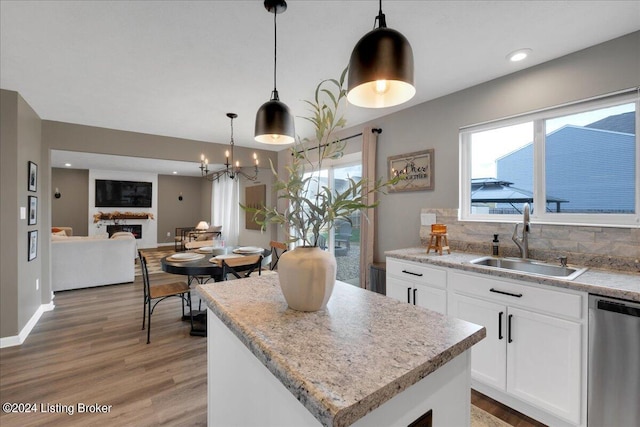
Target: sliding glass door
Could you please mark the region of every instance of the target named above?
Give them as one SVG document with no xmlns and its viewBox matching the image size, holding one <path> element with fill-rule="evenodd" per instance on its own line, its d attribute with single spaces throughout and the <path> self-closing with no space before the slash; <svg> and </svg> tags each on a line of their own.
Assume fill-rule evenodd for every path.
<svg viewBox="0 0 640 427">
<path fill-rule="evenodd" d="M 357 213 L 350 217 L 351 222 L 347 221 L 338 221 L 330 232 L 330 241 L 334 243 L 331 247 L 336 257 L 337 265 L 337 279 L 351 284 L 356 286 L 360 286 L 360 228 L 361 214 Z M 337 191 L 343 191 L 348 185 L 348 177 L 357 181 L 362 178 L 362 165 L 360 161 L 346 165 L 334 166 L 330 174 L 332 187 Z"/>
<path fill-rule="evenodd" d="M 322 230 L 318 245 L 323 249 L 335 254 L 337 262 L 337 279 L 359 287 L 360 265 L 360 232 L 361 214 L 357 213 L 350 217 L 350 221 L 338 220 L 333 228 Z M 320 180 L 321 185 L 327 185 L 334 191 L 344 191 L 348 186 L 348 178 L 358 181 L 362 176 L 362 167 L 359 153 L 357 155 L 351 156 L 339 163 L 333 165 L 314 173 L 315 178 Z"/>
</svg>

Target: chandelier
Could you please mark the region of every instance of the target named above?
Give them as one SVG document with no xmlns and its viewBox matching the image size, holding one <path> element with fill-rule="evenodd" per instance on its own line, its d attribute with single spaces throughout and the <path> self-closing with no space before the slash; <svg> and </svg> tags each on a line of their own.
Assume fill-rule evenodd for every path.
<svg viewBox="0 0 640 427">
<path fill-rule="evenodd" d="M 234 113 L 227 113 L 226 116 L 230 118 L 231 124 L 231 130 L 230 149 L 225 152 L 226 161 L 224 162 L 225 168 L 215 171 L 209 171 L 209 161 L 202 153 L 200 167 L 202 177 L 210 181 L 218 181 L 221 177 L 226 176 L 233 180 L 241 176 L 251 181 L 256 181 L 258 173 L 258 164 L 259 164 L 256 153 L 253 154 L 253 158 L 255 162 L 253 174 L 249 174 L 240 167 L 239 161 L 234 162 L 234 150 L 233 127 L 233 121 L 238 115 Z"/>
</svg>

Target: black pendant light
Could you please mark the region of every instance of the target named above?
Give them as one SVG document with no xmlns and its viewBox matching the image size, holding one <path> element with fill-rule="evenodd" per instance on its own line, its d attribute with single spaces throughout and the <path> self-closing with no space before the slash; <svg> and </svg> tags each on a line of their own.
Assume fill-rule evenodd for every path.
<svg viewBox="0 0 640 427">
<path fill-rule="evenodd" d="M 379 0 L 379 14 L 375 19 L 379 22 L 379 27 L 374 29 L 361 38 L 352 51 L 349 65 L 348 88 L 347 98 L 350 103 L 360 107 L 375 108 L 389 107 L 403 103 L 412 98 L 415 94 L 413 52 L 408 40 L 399 32 L 386 27 L 385 16 L 382 12 L 382 0 Z"/>
<path fill-rule="evenodd" d="M 262 143 L 269 144 L 289 144 L 295 142 L 294 120 L 287 105 L 280 101 L 276 85 L 277 40 L 277 33 L 276 18 L 277 14 L 282 13 L 286 11 L 287 5 L 285 0 L 264 0 L 264 6 L 267 11 L 274 14 L 274 88 L 271 95 L 271 99 L 260 107 L 256 115 L 255 128 L 255 140 Z"/>
</svg>

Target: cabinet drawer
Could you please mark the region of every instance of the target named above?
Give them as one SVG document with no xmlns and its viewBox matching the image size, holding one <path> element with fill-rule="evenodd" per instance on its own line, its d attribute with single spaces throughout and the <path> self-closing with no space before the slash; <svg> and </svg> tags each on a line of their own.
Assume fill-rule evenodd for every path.
<svg viewBox="0 0 640 427">
<path fill-rule="evenodd" d="M 513 306 L 519 306 L 537 311 L 575 319 L 579 320 L 583 318 L 583 295 L 548 289 L 543 289 L 531 285 L 515 283 L 477 275 L 454 272 L 449 273 L 449 288 L 457 292 L 480 297 Z"/>
<path fill-rule="evenodd" d="M 405 279 L 414 282 L 446 289 L 447 281 L 447 274 L 446 270 L 433 267 L 418 263 L 407 261 L 388 258 L 387 261 L 387 273 L 396 277 Z"/>
<path fill-rule="evenodd" d="M 411 304 L 423 307 L 446 315 L 447 305 L 447 294 L 446 290 L 430 286 L 427 286 L 393 276 L 389 276 L 387 283 L 387 296 Z"/>
</svg>

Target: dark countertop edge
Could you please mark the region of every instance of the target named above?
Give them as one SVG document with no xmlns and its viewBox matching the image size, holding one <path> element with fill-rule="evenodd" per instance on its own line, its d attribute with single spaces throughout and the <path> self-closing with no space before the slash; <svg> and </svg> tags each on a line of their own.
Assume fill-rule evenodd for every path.
<svg viewBox="0 0 640 427">
<path fill-rule="evenodd" d="M 469 256 L 469 261 L 454 261 L 447 259 L 447 255 L 437 256 L 427 255 L 424 248 L 416 247 L 386 251 L 385 256 L 398 259 L 433 265 L 448 268 L 452 268 L 464 271 L 492 276 L 498 278 L 504 278 L 517 280 L 590 293 L 610 297 L 640 302 L 640 292 L 629 289 L 625 289 L 618 287 L 609 287 L 588 282 L 589 274 L 610 275 L 614 277 L 621 277 L 627 280 L 640 280 L 637 274 L 592 268 L 591 267 L 577 278 L 573 280 L 567 280 L 496 269 L 468 263 L 473 259 L 488 256 L 484 254 L 480 254 L 464 252 L 457 252 L 458 255 Z M 420 251 L 420 253 L 406 254 L 400 252 L 411 250 Z"/>
<path fill-rule="evenodd" d="M 486 337 L 486 329 L 482 327 L 428 361 L 410 371 L 367 396 L 363 399 L 347 407 L 339 409 L 321 400 L 317 400 L 308 390 L 307 383 L 298 381 L 289 374 L 285 363 L 279 357 L 275 357 L 258 344 L 259 338 L 250 332 L 240 323 L 232 319 L 225 309 L 206 293 L 199 290 L 202 285 L 196 287 L 199 294 L 204 297 L 208 306 L 212 311 L 262 364 L 275 376 L 312 415 L 319 413 L 317 419 L 323 426 L 332 427 L 345 427 L 351 425 L 395 396 L 426 377 Z"/>
</svg>

